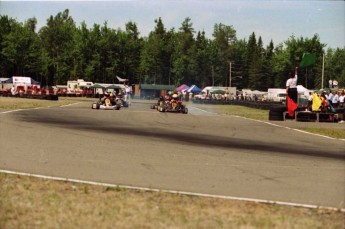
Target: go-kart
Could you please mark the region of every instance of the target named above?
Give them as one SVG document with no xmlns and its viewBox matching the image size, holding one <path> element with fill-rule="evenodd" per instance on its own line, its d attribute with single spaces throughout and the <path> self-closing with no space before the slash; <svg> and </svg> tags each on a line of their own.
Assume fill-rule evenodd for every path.
<svg viewBox="0 0 345 229">
<path fill-rule="evenodd" d="M 163 97 L 159 97 L 161 98 L 155 103 L 150 106 L 151 109 L 157 109 L 158 111 L 158 109 L 164 102 L 164 98 Z"/>
<path fill-rule="evenodd" d="M 184 107 L 186 106 L 182 104 L 182 101 L 178 100 L 170 100 L 172 101 L 167 101 L 163 103 L 160 104 L 157 108 L 158 111 L 163 112 L 173 112 L 187 114 L 188 112 L 188 108 Z"/>
<path fill-rule="evenodd" d="M 121 100 L 116 100 L 112 102 L 111 101 L 109 98 L 105 98 L 107 99 L 97 101 L 92 103 L 92 109 L 110 110 L 120 110 L 121 106 Z"/>
</svg>

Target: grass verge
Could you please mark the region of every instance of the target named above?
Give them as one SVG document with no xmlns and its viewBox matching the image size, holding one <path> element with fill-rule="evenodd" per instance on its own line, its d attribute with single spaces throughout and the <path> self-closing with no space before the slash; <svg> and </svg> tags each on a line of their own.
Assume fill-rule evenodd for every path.
<svg viewBox="0 0 345 229">
<path fill-rule="evenodd" d="M 263 110 L 252 108 L 236 105 L 205 105 L 203 104 L 199 105 L 198 103 L 197 107 L 211 112 L 228 115 L 233 115 L 264 121 L 268 121 L 268 116 L 269 111 L 267 110 Z M 335 129 L 327 128 L 320 128 L 302 127 L 298 127 L 297 125 L 296 129 L 298 129 L 313 133 L 327 136 L 340 139 L 345 139 L 345 128 L 339 128 Z M 332 123 L 329 123 L 325 125 L 330 125 L 331 127 Z M 345 125 L 343 124 L 334 124 L 337 125 Z M 280 123 L 284 124 L 284 122 Z"/>
<path fill-rule="evenodd" d="M 59 181 L 54 181 L 31 177 L 6 174 L 0 174 L 0 228 L 235 228 L 294 228 L 305 229 L 310 228 L 339 229 L 344 227 L 344 213 L 339 211 L 333 211 L 321 209 L 312 209 L 247 202 L 191 196 L 158 192 L 139 191 Z"/>
<path fill-rule="evenodd" d="M 50 100 L 46 100 L 32 99 L 24 98 L 4 97 L 0 97 L 0 109 L 6 109 L 10 110 L 21 109 L 30 109 L 40 107 L 57 107 L 83 101 L 93 101 L 97 99 L 85 98 L 75 98 L 63 97 L 59 97 L 59 100 L 55 101 Z"/>
<path fill-rule="evenodd" d="M 345 130 L 339 129 L 333 129 L 315 128 L 299 128 L 299 129 L 312 133 L 319 134 L 336 138 L 341 139 L 345 139 Z"/>
</svg>

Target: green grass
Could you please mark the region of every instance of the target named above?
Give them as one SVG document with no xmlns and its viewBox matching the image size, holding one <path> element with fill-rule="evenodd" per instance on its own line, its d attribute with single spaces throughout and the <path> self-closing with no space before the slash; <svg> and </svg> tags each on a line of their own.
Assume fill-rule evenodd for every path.
<svg viewBox="0 0 345 229">
<path fill-rule="evenodd" d="M 268 115 L 269 111 L 267 110 L 263 110 L 236 105 L 217 105 L 197 104 L 189 104 L 210 112 L 215 112 L 220 114 L 231 115 L 241 116 L 243 117 L 250 118 L 258 120 L 268 120 Z"/>
<path fill-rule="evenodd" d="M 40 107 L 57 107 L 83 101 L 93 101 L 98 99 L 92 98 L 81 98 L 83 97 L 78 98 L 60 97 L 58 101 L 46 100 L 32 99 L 24 98 L 4 97 L 0 97 L 0 109 L 7 109 L 11 110 L 20 109 L 30 109 Z"/>
<path fill-rule="evenodd" d="M 344 225 L 345 212 L 321 209 L 313 209 L 238 201 L 166 193 L 113 188 L 60 181 L 54 181 L 31 177 L 6 174 L 0 174 L 0 228 L 135 228 L 189 228 L 193 229 L 214 228 L 249 228 L 264 229 L 268 228 L 329 229 L 341 229 Z"/>
<path fill-rule="evenodd" d="M 341 139 L 345 139 L 345 130 L 343 129 L 333 129 L 315 128 L 299 128 L 299 129 L 312 133 L 319 134 L 336 138 Z"/>
<path fill-rule="evenodd" d="M 197 107 L 211 112 L 214 112 L 225 115 L 233 115 L 264 121 L 268 121 L 269 111 L 267 110 L 256 109 L 243 106 L 235 105 L 220 105 L 192 104 Z M 296 124 L 296 129 L 303 130 L 312 133 L 323 135 L 340 139 L 345 139 L 345 128 L 338 128 L 334 129 L 328 128 L 313 128 L 299 127 Z M 281 124 L 284 125 L 284 123 L 282 120 Z M 335 124 L 338 125 L 345 125 L 343 124 Z M 333 124 L 328 124 L 331 125 Z"/>
</svg>

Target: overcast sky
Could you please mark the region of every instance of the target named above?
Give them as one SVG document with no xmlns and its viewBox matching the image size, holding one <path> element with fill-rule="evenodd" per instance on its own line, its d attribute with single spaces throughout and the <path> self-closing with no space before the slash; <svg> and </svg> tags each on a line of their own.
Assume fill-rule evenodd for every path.
<svg viewBox="0 0 345 229">
<path fill-rule="evenodd" d="M 207 37 L 212 38 L 213 27 L 217 23 L 232 25 L 237 32 L 237 39 L 248 38 L 253 31 L 257 37 L 261 36 L 266 46 L 272 38 L 275 45 L 287 40 L 291 36 L 307 38 L 312 38 L 315 33 L 319 34 L 321 42 L 332 48 L 345 48 L 345 1 L 278 1 L 250 0 L 252 1 L 210 0 L 157 0 L 107 1 L 6 1 L 0 0 L 0 14 L 10 16 L 21 23 L 35 16 L 38 21 L 38 28 L 43 27 L 50 16 L 68 9 L 77 26 L 84 20 L 90 29 L 95 23 L 102 25 L 107 21 L 108 27 L 124 29 L 127 22 L 131 21 L 136 23 L 141 36 L 147 36 L 149 32 L 154 30 L 155 25 L 154 20 L 161 17 L 166 30 L 173 28 L 177 31 L 186 17 L 190 17 L 195 31 L 205 31 Z"/>
</svg>

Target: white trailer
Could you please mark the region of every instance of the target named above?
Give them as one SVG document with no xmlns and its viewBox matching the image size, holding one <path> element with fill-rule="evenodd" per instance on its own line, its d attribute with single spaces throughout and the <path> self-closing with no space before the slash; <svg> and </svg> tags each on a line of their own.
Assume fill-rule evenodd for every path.
<svg viewBox="0 0 345 229">
<path fill-rule="evenodd" d="M 265 100 L 267 101 L 280 102 L 285 102 L 286 100 L 286 89 L 280 88 L 269 88 L 267 92 L 267 96 Z"/>
</svg>

